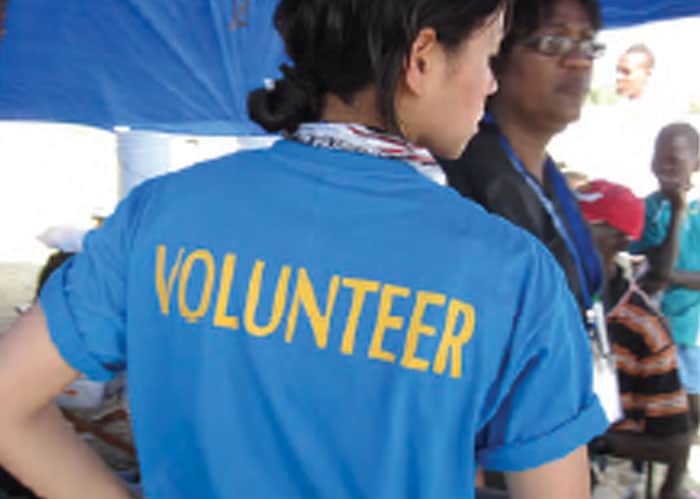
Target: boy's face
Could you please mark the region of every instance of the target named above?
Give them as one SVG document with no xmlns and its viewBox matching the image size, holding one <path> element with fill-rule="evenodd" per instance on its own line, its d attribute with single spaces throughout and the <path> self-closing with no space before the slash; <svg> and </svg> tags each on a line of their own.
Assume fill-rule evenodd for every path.
<svg viewBox="0 0 700 499">
<path fill-rule="evenodd" d="M 698 154 L 690 140 L 685 135 L 675 134 L 667 134 L 659 137 L 656 144 L 652 164 L 652 170 L 658 181 L 661 190 L 675 190 L 679 189 L 688 190 L 691 186 L 691 177 L 700 165 Z"/>
</svg>

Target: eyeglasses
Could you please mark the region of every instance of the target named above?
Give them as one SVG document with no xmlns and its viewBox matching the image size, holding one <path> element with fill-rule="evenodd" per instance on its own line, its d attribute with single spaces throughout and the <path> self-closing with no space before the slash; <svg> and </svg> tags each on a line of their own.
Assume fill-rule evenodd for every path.
<svg viewBox="0 0 700 499">
<path fill-rule="evenodd" d="M 524 45 L 544 55 L 551 56 L 563 56 L 571 54 L 575 50 L 584 57 L 591 59 L 595 59 L 604 55 L 606 48 L 604 44 L 600 43 L 593 39 L 574 39 L 564 35 L 548 34 L 532 36 L 524 41 Z"/>
</svg>

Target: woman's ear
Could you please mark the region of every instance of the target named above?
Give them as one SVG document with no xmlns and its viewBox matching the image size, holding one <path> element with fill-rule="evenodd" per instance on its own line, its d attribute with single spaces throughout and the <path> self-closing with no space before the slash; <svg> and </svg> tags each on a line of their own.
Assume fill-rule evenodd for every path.
<svg viewBox="0 0 700 499">
<path fill-rule="evenodd" d="M 404 66 L 405 83 L 408 90 L 417 95 L 422 95 L 426 90 L 430 74 L 438 63 L 437 58 L 443 56 L 442 48 L 437 38 L 437 34 L 433 28 L 423 28 L 418 34 L 412 45 L 409 54 L 405 57 Z"/>
</svg>

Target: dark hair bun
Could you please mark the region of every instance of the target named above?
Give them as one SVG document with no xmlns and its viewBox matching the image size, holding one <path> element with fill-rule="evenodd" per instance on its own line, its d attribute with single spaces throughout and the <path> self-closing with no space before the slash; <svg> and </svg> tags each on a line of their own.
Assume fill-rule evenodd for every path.
<svg viewBox="0 0 700 499">
<path fill-rule="evenodd" d="M 284 43 L 286 52 L 294 67 L 282 66 L 283 77 L 271 88 L 254 90 L 248 98 L 249 116 L 269 132 L 294 132 L 301 123 L 320 120 L 322 100 L 326 94 L 336 96 L 348 105 L 352 105 L 357 93 L 373 85 L 377 95 L 377 110 L 386 129 L 401 134 L 395 110 L 395 95 L 406 57 L 421 28 L 432 27 L 437 33 L 439 42 L 447 48 L 457 47 L 476 29 L 482 26 L 500 9 L 508 9 L 511 0 L 279 0 L 274 17 L 274 24 Z"/>
<path fill-rule="evenodd" d="M 301 74 L 298 70 L 287 65 L 282 65 L 281 70 L 284 76 L 283 78 L 275 81 L 273 88 L 261 88 L 251 92 L 248 98 L 248 111 L 252 120 L 259 124 L 268 132 L 277 132 L 281 131 L 294 132 L 300 123 L 319 120 L 321 110 L 321 99 L 317 87 L 311 79 Z"/>
</svg>

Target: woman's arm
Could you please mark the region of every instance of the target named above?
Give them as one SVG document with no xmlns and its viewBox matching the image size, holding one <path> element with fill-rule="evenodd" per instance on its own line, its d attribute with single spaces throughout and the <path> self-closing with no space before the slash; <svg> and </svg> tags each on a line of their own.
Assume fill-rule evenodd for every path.
<svg viewBox="0 0 700 499">
<path fill-rule="evenodd" d="M 670 279 L 670 284 L 677 286 L 684 287 L 695 290 L 700 290 L 700 272 L 690 271 L 681 271 L 677 270 L 671 272 Z"/>
<path fill-rule="evenodd" d="M 590 473 L 586 446 L 582 446 L 562 459 L 554 461 L 533 469 L 521 472 L 510 472 L 505 474 L 511 499 L 560 499 L 564 497 L 568 499 L 591 499 Z"/>
<path fill-rule="evenodd" d="M 131 497 L 119 480 L 93 451 L 83 443 L 61 416 L 53 401 L 65 386 L 77 378 L 78 373 L 66 364 L 51 340 L 41 306 L 36 305 L 16 323 L 0 340 L 0 399 L 6 401 L 0 414 L 0 463 L 39 495 L 48 499 L 74 499 L 78 497 L 92 497 L 104 499 L 127 499 Z"/>
</svg>

